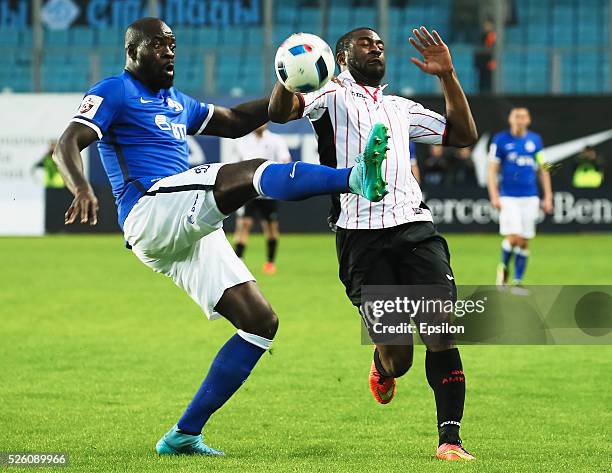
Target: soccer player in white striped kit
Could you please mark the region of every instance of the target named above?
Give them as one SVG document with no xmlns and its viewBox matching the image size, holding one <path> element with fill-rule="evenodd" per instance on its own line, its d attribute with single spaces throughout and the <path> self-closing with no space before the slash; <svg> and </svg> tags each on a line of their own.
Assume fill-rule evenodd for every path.
<svg viewBox="0 0 612 473">
<path fill-rule="evenodd" d="M 339 168 L 351 167 L 354 159 L 362 150 L 367 136 L 374 123 L 381 122 L 386 125 L 391 135 L 384 174 L 390 193 L 379 203 L 370 203 L 355 195 L 341 194 L 332 209 L 331 220 L 335 225 L 340 278 L 352 303 L 361 306 L 361 285 L 447 285 L 453 295 L 456 291 L 446 241 L 436 232 L 430 211 L 422 201 L 421 190 L 411 171 L 409 141 L 463 147 L 472 145 L 477 139 L 476 127 L 466 98 L 455 73 L 449 50 L 436 31 L 430 33 L 425 27 L 413 30 L 414 38 L 409 39 L 423 59 L 411 58 L 412 62 L 424 72 L 439 77 L 446 101 L 446 116 L 441 115 L 405 98 L 384 94 L 385 85 L 380 85 L 385 72 L 384 42 L 373 29 L 361 27 L 344 34 L 336 43 L 336 60 L 342 70 L 337 79 L 318 91 L 304 95 L 291 93 L 279 83 L 275 86 L 270 102 L 269 113 L 271 120 L 282 123 L 308 116 L 318 139 L 318 148 L 321 164 Z M 459 432 L 465 397 L 465 379 L 458 349 L 452 344 L 427 344 L 426 375 L 436 400 L 439 440 L 436 457 L 446 460 L 470 460 L 475 458 L 462 448 Z M 376 344 L 370 375 L 370 387 L 377 401 L 383 404 L 390 402 L 396 391 L 396 378 L 406 373 L 412 365 L 413 347 L 411 343 L 402 345 Z"/>
</svg>

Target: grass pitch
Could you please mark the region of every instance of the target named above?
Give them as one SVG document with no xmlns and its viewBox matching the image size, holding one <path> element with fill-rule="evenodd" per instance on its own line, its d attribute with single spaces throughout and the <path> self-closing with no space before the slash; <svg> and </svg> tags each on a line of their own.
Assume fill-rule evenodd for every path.
<svg viewBox="0 0 612 473">
<path fill-rule="evenodd" d="M 466 448 L 479 458 L 470 464 L 449 464 L 433 459 L 436 444 L 434 399 L 424 377 L 424 348 L 416 347 L 414 368 L 398 382 L 398 393 L 390 406 L 377 405 L 369 392 L 367 379 L 372 349 L 360 345 L 359 317 L 346 298 L 338 278 L 332 235 L 281 237 L 277 276 L 261 276 L 264 250 L 261 238 L 254 238 L 247 251 L 247 261 L 282 321 L 271 354 L 265 356 L 236 396 L 210 420 L 206 430 L 207 443 L 228 453 L 226 458 L 159 458 L 154 452 L 155 441 L 176 421 L 200 383 L 216 350 L 235 331 L 224 321 L 208 323 L 195 304 L 168 279 L 149 270 L 123 248 L 121 236 L 61 236 L 32 239 L 1 238 L 0 305 L 0 451 L 41 451 L 69 453 L 71 471 L 129 472 L 264 471 L 360 471 L 588 472 L 610 471 L 611 380 L 612 350 L 610 346 L 495 346 L 462 348 L 468 395 L 462 432 Z M 612 243 L 610 236 L 540 236 L 533 242 L 526 283 L 533 284 L 612 284 L 609 266 Z M 458 284 L 491 284 L 499 254 L 498 236 L 450 235 L 448 239 Z"/>
</svg>

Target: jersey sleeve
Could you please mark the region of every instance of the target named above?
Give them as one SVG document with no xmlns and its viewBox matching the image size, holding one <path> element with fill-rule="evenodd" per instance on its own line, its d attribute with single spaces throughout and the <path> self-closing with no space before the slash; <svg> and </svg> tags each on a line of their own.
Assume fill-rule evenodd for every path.
<svg viewBox="0 0 612 473">
<path fill-rule="evenodd" d="M 543 147 L 543 143 L 542 139 L 540 135 L 536 135 L 534 141 L 536 145 L 536 149 L 534 155 L 537 165 L 541 168 L 545 168 L 546 166 L 545 156 L 543 152 L 542 153 Z"/>
<path fill-rule="evenodd" d="M 77 114 L 73 117 L 71 121 L 85 125 L 93 129 L 101 140 L 121 111 L 124 101 L 124 86 L 123 81 L 119 78 L 111 78 L 100 82 L 92 87 L 85 95 L 79 107 Z"/>
<path fill-rule="evenodd" d="M 200 135 L 205 129 L 213 115 L 214 111 L 214 105 L 209 103 L 201 102 L 190 96 L 184 95 L 187 106 L 188 113 L 187 120 L 187 131 L 188 135 Z"/>
<path fill-rule="evenodd" d="M 310 120 L 315 121 L 322 117 L 325 111 L 332 104 L 336 92 L 338 88 L 336 84 L 330 81 L 327 85 L 317 91 L 305 94 L 297 94 L 298 99 L 300 100 L 301 112 L 300 117 L 308 117 Z"/>
<path fill-rule="evenodd" d="M 427 109 L 420 104 L 413 102 L 409 102 L 407 111 L 410 121 L 409 136 L 410 140 L 421 143 L 432 144 L 444 144 L 446 140 L 447 123 L 445 117 L 431 110 Z"/>
<path fill-rule="evenodd" d="M 499 135 L 495 135 L 492 140 L 489 149 L 489 161 L 494 162 L 500 163 L 503 158 L 503 146 L 501 137 Z"/>
</svg>

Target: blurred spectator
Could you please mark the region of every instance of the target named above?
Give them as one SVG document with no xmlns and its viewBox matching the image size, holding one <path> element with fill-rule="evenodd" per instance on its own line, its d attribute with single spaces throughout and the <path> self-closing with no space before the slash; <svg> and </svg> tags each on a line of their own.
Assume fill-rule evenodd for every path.
<svg viewBox="0 0 612 473">
<path fill-rule="evenodd" d="M 474 64 L 478 72 L 478 81 L 480 93 L 488 93 L 492 92 L 493 72 L 497 66 L 493 56 L 493 50 L 496 40 L 496 33 L 494 29 L 494 21 L 490 18 L 486 18 L 483 24 L 483 31 L 481 39 L 481 46 L 474 55 Z"/>
<path fill-rule="evenodd" d="M 604 170 L 603 161 L 592 146 L 586 146 L 575 158 L 575 162 L 573 178 L 572 182 L 574 187 L 579 188 L 597 188 L 601 186 L 604 176 Z"/>
<path fill-rule="evenodd" d="M 452 185 L 476 185 L 477 183 L 474 165 L 472 158 L 472 149 L 468 147 L 466 148 L 456 148 L 453 153 L 449 156 L 445 183 Z"/>
<path fill-rule="evenodd" d="M 447 161 L 444 152 L 444 148 L 440 145 L 431 145 L 429 148 L 429 154 L 423 164 L 424 172 L 423 181 L 425 185 L 438 186 L 442 184 L 444 180 L 447 167 Z"/>
<path fill-rule="evenodd" d="M 41 159 L 32 166 L 32 171 L 43 168 L 44 172 L 44 184 L 46 188 L 64 188 L 65 184 L 55 162 L 53 161 L 52 156 L 56 146 L 56 141 L 50 141 L 48 149 Z"/>
</svg>

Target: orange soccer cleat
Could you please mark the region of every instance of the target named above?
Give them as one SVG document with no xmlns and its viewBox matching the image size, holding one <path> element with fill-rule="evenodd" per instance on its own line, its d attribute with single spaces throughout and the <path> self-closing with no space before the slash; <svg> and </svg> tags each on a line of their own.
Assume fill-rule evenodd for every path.
<svg viewBox="0 0 612 473">
<path fill-rule="evenodd" d="M 395 378 L 382 376 L 378 371 L 373 360 L 369 376 L 369 382 L 370 388 L 377 402 L 384 404 L 388 404 L 394 397 L 396 389 L 396 382 Z"/>
<path fill-rule="evenodd" d="M 468 461 L 475 460 L 475 457 L 466 451 L 461 445 L 445 443 L 438 447 L 436 454 L 437 458 L 442 460 L 459 461 Z"/>
<path fill-rule="evenodd" d="M 264 274 L 270 275 L 274 275 L 275 274 L 277 269 L 276 268 L 275 264 L 272 262 L 267 262 L 263 265 L 263 269 Z"/>
</svg>

